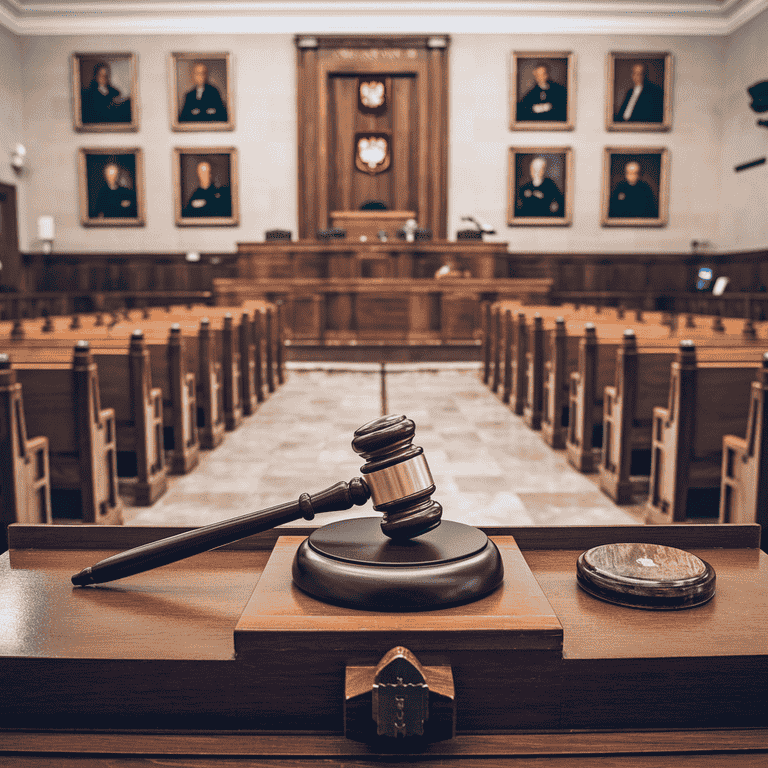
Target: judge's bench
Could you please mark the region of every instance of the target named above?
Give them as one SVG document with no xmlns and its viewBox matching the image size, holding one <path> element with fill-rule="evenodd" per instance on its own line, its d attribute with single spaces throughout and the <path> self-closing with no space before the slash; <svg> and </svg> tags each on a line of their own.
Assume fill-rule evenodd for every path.
<svg viewBox="0 0 768 768">
<path fill-rule="evenodd" d="M 408 348 L 429 348 L 433 358 L 479 360 L 479 347 L 482 330 L 481 302 L 511 299 L 541 303 L 549 292 L 551 279 L 526 275 L 508 252 L 507 244 L 468 240 L 407 240 L 392 238 L 382 242 L 374 236 L 361 238 L 318 240 L 271 240 L 238 244 L 237 277 L 214 279 L 216 304 L 232 306 L 246 300 L 268 297 L 270 301 L 281 302 L 286 338 L 290 340 L 289 356 L 311 355 L 314 350 L 367 345 Z"/>
</svg>

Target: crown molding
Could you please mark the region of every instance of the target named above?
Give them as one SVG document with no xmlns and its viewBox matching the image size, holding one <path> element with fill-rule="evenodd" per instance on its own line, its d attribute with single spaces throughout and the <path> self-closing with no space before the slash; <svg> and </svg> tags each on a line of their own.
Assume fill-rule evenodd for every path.
<svg viewBox="0 0 768 768">
<path fill-rule="evenodd" d="M 382 34 L 395 33 L 430 34 L 437 28 L 445 34 L 603 34 L 715 36 L 729 35 L 768 7 L 768 0 L 683 0 L 667 3 L 650 0 L 393 0 L 386 4 L 387 12 L 383 14 L 380 0 L 325 0 L 319 3 L 306 0 L 191 0 L 177 2 L 121 0 L 109 2 L 39 2 L 22 4 L 19 0 L 0 0 L 0 23 L 15 34 L 40 36 L 85 35 L 254 34 Z"/>
</svg>

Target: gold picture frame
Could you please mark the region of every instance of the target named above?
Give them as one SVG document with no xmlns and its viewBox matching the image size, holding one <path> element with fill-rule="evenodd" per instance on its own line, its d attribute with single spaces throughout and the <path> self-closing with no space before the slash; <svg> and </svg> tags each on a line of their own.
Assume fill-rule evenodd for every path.
<svg viewBox="0 0 768 768">
<path fill-rule="evenodd" d="M 136 147 L 96 147 L 78 149 L 78 162 L 80 218 L 83 227 L 116 227 L 145 226 L 144 172 L 143 151 Z"/>
<path fill-rule="evenodd" d="M 611 131 L 642 132 L 666 132 L 672 128 L 673 56 L 667 52 L 610 52 L 606 60 L 606 130 Z M 641 88 L 635 96 L 635 86 Z"/>
<path fill-rule="evenodd" d="M 668 225 L 668 193 L 670 160 L 669 151 L 666 147 L 651 147 L 632 146 L 628 147 L 604 147 L 601 222 L 603 226 L 633 227 L 662 227 Z"/>
<path fill-rule="evenodd" d="M 209 131 L 231 131 L 235 129 L 234 110 L 234 96 L 231 57 L 228 52 L 176 52 L 170 54 L 169 79 L 171 130 L 178 132 Z"/>
<path fill-rule="evenodd" d="M 175 222 L 177 226 L 239 226 L 239 198 L 237 164 L 237 149 L 233 147 L 175 147 L 173 157 L 173 170 Z"/>
<path fill-rule="evenodd" d="M 510 77 L 510 130 L 525 130 L 566 131 L 573 130 L 575 125 L 576 101 L 575 53 L 568 51 L 548 51 L 544 52 L 513 52 L 511 56 Z"/>
<path fill-rule="evenodd" d="M 508 192 L 507 225 L 512 226 L 568 226 L 572 224 L 573 184 L 573 151 L 571 146 L 548 147 L 510 147 L 508 157 Z"/>
<path fill-rule="evenodd" d="M 135 132 L 139 130 L 139 110 L 137 64 L 136 54 L 128 52 L 94 53 L 72 53 L 71 62 L 72 113 L 74 130 L 78 132 Z"/>
</svg>

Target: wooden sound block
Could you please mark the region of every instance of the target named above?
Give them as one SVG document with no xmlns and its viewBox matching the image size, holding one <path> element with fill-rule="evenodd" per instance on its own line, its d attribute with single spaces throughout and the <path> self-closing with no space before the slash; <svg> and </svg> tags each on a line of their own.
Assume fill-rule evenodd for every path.
<svg viewBox="0 0 768 768">
<path fill-rule="evenodd" d="M 686 551 L 658 544 L 619 543 L 595 547 L 581 554 L 577 562 L 577 582 L 582 589 L 601 600 L 624 606 L 653 610 L 674 610 L 693 607 L 706 603 L 715 595 L 715 570 L 705 561 Z"/>
<path fill-rule="evenodd" d="M 302 591 L 292 582 L 292 564 L 303 537 L 285 536 L 279 538 L 258 583 L 235 628 L 234 639 L 237 658 L 242 660 L 276 658 L 275 654 L 303 654 L 303 670 L 314 665 L 333 664 L 335 659 L 358 657 L 373 665 L 395 645 L 404 645 L 416 654 L 445 653 L 452 651 L 477 651 L 514 650 L 553 653 L 558 659 L 562 655 L 563 629 L 512 536 L 493 537 L 504 566 L 504 582 L 487 596 L 470 603 L 415 613 L 410 612 L 362 610 L 323 602 Z"/>
<path fill-rule="evenodd" d="M 366 517 L 332 523 L 314 531 L 299 548 L 292 569 L 294 583 L 309 594 L 326 602 L 370 610 L 420 611 L 474 601 L 492 592 L 503 580 L 503 565 L 496 545 L 479 529 L 465 524 L 447 520 L 421 535 L 408 539 L 393 540 L 384 534 L 380 517 Z"/>
</svg>

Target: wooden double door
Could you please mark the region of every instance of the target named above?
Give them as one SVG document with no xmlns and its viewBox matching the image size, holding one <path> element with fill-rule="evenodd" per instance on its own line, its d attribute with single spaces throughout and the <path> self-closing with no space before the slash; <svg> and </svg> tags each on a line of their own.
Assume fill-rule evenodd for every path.
<svg viewBox="0 0 768 768">
<path fill-rule="evenodd" d="M 331 226 L 343 214 L 370 208 L 407 214 L 438 238 L 446 237 L 447 97 L 447 37 L 297 37 L 298 56 L 299 192 L 299 237 L 314 238 L 318 230 Z"/>
</svg>

